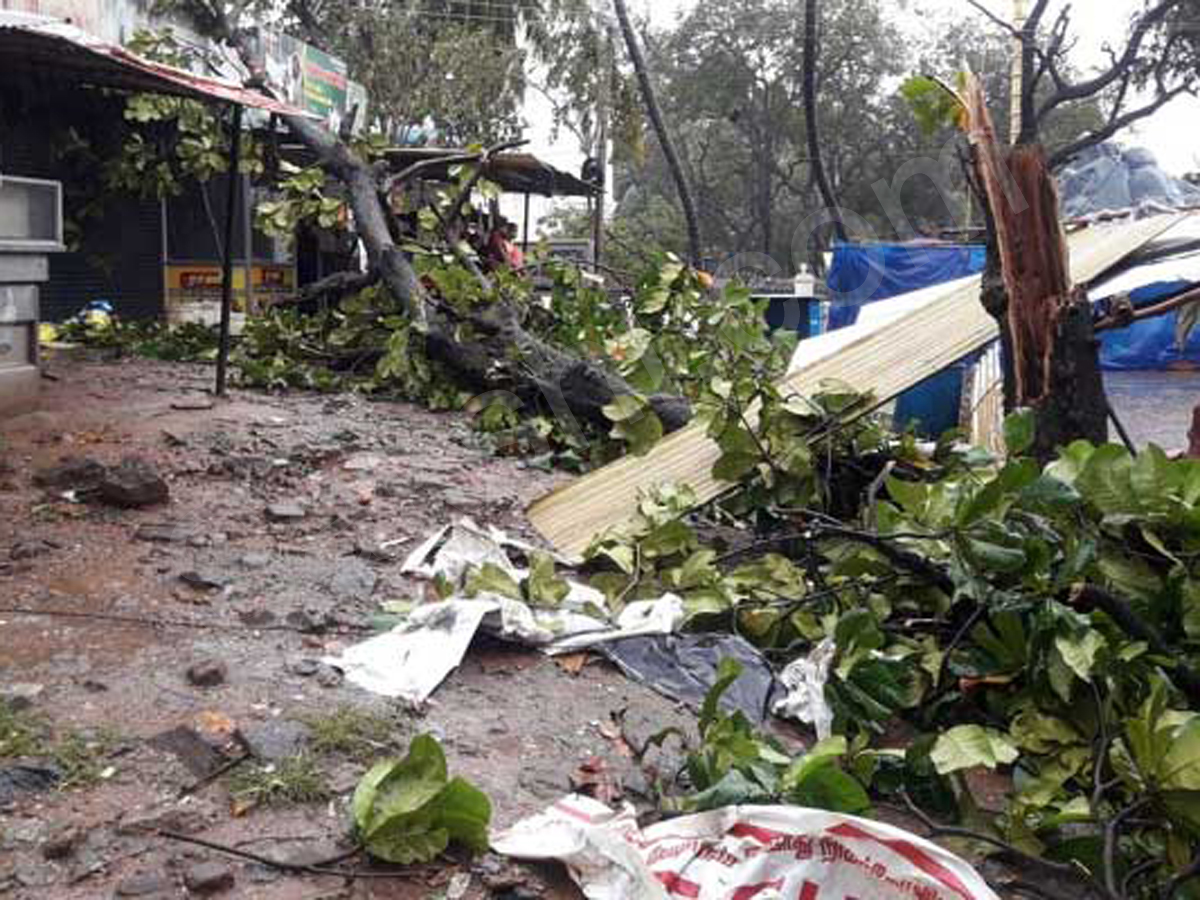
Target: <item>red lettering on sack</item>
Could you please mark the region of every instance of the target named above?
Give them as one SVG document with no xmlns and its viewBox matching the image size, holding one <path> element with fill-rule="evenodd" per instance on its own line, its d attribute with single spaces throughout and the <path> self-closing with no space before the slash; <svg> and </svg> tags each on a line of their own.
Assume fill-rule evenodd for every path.
<svg viewBox="0 0 1200 900">
<path fill-rule="evenodd" d="M 654 873 L 656 878 L 660 881 L 670 894 L 690 898 L 698 898 L 700 894 L 700 885 L 682 878 L 678 873 L 667 872 Z"/>
<path fill-rule="evenodd" d="M 766 890 L 781 890 L 785 880 L 781 878 L 775 880 L 752 885 L 747 885 L 737 888 L 732 895 L 731 900 L 750 900 Z"/>
<path fill-rule="evenodd" d="M 974 900 L 973 895 L 956 875 L 926 852 L 910 842 L 898 839 L 885 839 L 872 834 L 850 823 L 844 823 L 829 829 L 829 833 L 844 837 L 872 841 L 886 847 L 967 900 Z"/>
</svg>

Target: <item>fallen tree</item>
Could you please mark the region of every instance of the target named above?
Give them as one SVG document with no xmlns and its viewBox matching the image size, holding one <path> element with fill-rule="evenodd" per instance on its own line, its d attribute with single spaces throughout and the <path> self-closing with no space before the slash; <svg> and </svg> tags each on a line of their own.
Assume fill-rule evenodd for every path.
<svg viewBox="0 0 1200 900">
<path fill-rule="evenodd" d="M 414 267 L 410 251 L 401 246 L 397 237 L 402 231 L 387 198 L 417 172 L 390 173 L 382 163 L 369 161 L 348 142 L 303 116 L 281 116 L 283 123 L 315 158 L 320 168 L 339 183 L 352 214 L 355 232 L 365 246 L 368 278 L 378 278 L 410 326 L 404 352 L 424 352 L 428 359 L 444 367 L 466 389 L 479 392 L 506 391 L 525 403 L 545 403 L 560 421 L 604 425 L 610 421 L 604 410 L 622 397 L 631 397 L 656 417 L 664 431 L 676 430 L 691 418 L 691 406 L 683 396 L 658 393 L 641 393 L 609 368 L 549 342 L 525 326 L 527 311 L 504 285 L 486 277 L 462 243 L 457 232 L 458 216 L 479 176 L 467 178 L 442 225 L 443 252 L 451 252 L 474 279 L 483 302 L 470 304 L 450 302 L 427 289 Z M 199 31 L 235 50 L 249 74 L 248 84 L 270 95 L 266 74 L 253 53 L 247 30 L 223 5 L 202 0 L 183 0 L 177 8 L 195 22 Z M 469 164 L 482 168 L 490 151 L 480 151 Z"/>
</svg>

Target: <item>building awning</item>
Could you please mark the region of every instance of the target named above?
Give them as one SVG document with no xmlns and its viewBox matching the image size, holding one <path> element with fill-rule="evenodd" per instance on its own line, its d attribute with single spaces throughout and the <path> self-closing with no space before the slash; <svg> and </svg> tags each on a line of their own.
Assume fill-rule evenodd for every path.
<svg viewBox="0 0 1200 900">
<path fill-rule="evenodd" d="M 279 114 L 309 117 L 307 113 L 229 81 L 199 75 L 174 67 L 142 58 L 121 47 L 103 42 L 74 26 L 53 18 L 9 11 L 0 11 L 0 83 L 19 80 L 41 84 L 58 84 L 118 89 L 132 92 L 166 94 L 207 102 L 231 103 Z"/>
<path fill-rule="evenodd" d="M 505 192 L 549 196 L 592 197 L 599 192 L 598 186 L 548 164 L 533 154 L 521 152 L 511 152 L 494 155 L 485 167 L 484 177 L 500 186 Z M 449 161 L 442 165 L 432 165 L 421 173 L 425 180 L 448 182 L 453 181 L 450 170 L 457 160 L 470 151 L 452 148 L 391 148 L 384 154 L 392 171 L 399 172 L 415 164 L 445 158 Z"/>
</svg>

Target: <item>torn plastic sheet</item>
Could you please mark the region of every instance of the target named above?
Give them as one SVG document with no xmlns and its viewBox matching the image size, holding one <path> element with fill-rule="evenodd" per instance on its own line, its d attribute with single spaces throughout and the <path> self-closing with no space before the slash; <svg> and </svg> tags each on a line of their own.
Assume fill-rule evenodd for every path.
<svg viewBox="0 0 1200 900">
<path fill-rule="evenodd" d="M 616 812 L 593 799 L 572 795 L 493 838 L 492 847 L 498 853 L 526 860 L 558 860 L 564 863 L 588 900 L 664 900 L 678 896 L 707 900 L 854 900 L 999 900 L 984 880 L 963 860 L 931 842 L 887 824 L 851 816 L 795 807 L 737 806 L 665 821 L 642 830 L 630 806 Z"/>
<path fill-rule="evenodd" d="M 721 695 L 720 706 L 728 712 L 739 710 L 752 722 L 761 723 L 769 717 L 773 702 L 782 698 L 785 692 L 759 651 L 742 637 L 730 635 L 677 635 L 666 633 L 609 641 L 595 648 L 619 667 L 629 677 L 644 683 L 665 696 L 698 708 L 715 682 L 720 661 L 730 656 L 743 665 L 743 674 Z"/>
<path fill-rule="evenodd" d="M 570 598 L 564 599 L 562 608 L 555 610 L 536 610 L 519 601 L 494 594 L 483 594 L 471 599 L 459 598 L 419 605 L 409 615 L 408 620 L 388 632 L 351 647 L 337 657 L 327 657 L 322 661 L 342 671 L 347 681 L 379 695 L 406 700 L 414 704 L 422 704 L 461 661 L 479 628 L 501 638 L 540 648 L 551 654 L 576 651 L 625 637 L 678 628 L 684 618 L 683 601 L 671 593 L 657 600 L 630 603 L 613 624 L 567 607 Z"/>
<path fill-rule="evenodd" d="M 524 577 L 524 572 L 515 566 L 507 551 L 526 556 L 537 549 L 530 544 L 513 539 L 501 530 L 494 527 L 483 528 L 468 517 L 462 517 L 438 530 L 410 553 L 402 567 L 403 574 L 417 575 L 430 579 L 440 575 L 454 583 L 458 582 L 469 568 L 482 566 L 492 562 L 513 577 Z"/>
<path fill-rule="evenodd" d="M 780 674 L 779 679 L 788 692 L 787 696 L 775 702 L 772 711 L 780 717 L 796 719 L 814 727 L 819 741 L 832 736 L 833 712 L 825 697 L 825 688 L 837 650 L 835 640 L 826 637 L 807 656 L 799 658 L 788 664 Z"/>
</svg>

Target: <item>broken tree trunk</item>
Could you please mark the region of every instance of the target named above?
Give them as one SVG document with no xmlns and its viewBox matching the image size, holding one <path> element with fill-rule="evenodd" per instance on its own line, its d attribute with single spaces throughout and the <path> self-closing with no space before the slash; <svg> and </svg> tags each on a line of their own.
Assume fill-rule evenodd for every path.
<svg viewBox="0 0 1200 900">
<path fill-rule="evenodd" d="M 502 298 L 475 313 L 457 314 L 427 296 L 406 253 L 396 244 L 390 224 L 391 214 L 384 188 L 389 182 L 385 172 L 363 160 L 347 143 L 311 119 L 299 116 L 280 116 L 291 132 L 313 153 L 323 169 L 344 185 L 357 232 L 366 249 L 369 271 L 376 274 L 425 340 L 427 354 L 468 387 L 482 392 L 508 390 L 524 402 L 543 400 L 568 429 L 579 419 L 601 425 L 608 423 L 602 410 L 618 396 L 636 393 L 627 382 L 594 362 L 574 356 L 546 342 L 523 326 L 521 309 Z M 269 95 L 266 76 L 249 46 L 246 32 L 233 26 L 217 8 L 203 3 L 183 6 L 194 17 L 198 30 L 231 45 L 251 74 L 249 84 Z M 646 399 L 667 432 L 682 428 L 691 418 L 691 407 L 684 398 L 656 394 Z"/>
<path fill-rule="evenodd" d="M 1100 444 L 1108 438 L 1108 410 L 1090 304 L 1084 292 L 1071 285 L 1066 243 L 1060 222 L 1057 188 L 1040 146 L 1018 146 L 1002 154 L 978 79 L 970 78 L 964 99 L 978 177 L 990 210 L 993 242 L 984 279 L 983 304 L 999 323 L 1009 358 L 1005 392 L 1007 408 L 1030 407 L 1036 411 L 1037 435 L 1032 452 L 1041 460 L 1050 460 L 1057 449 L 1081 438 Z"/>
</svg>

